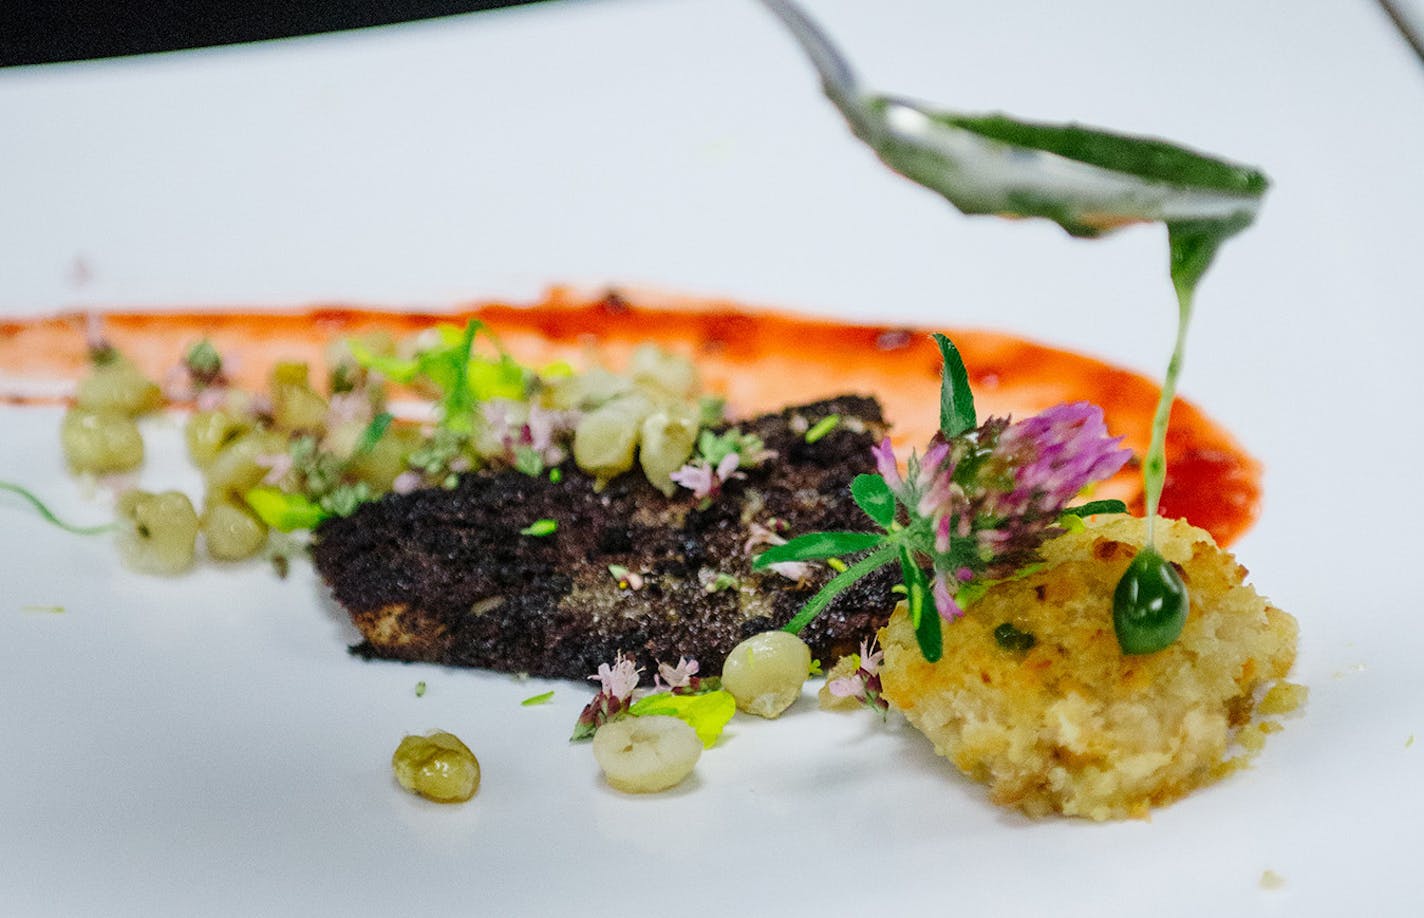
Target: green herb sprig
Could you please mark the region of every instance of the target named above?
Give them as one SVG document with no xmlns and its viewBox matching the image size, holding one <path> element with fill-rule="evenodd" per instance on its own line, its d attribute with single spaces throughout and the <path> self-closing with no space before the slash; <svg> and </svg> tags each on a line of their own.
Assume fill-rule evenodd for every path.
<svg viewBox="0 0 1424 918">
<path fill-rule="evenodd" d="M 947 337 L 937 334 L 933 337 L 942 357 L 940 431 L 923 456 L 912 454 L 902 477 L 887 440 L 874 450 L 879 474 L 858 474 L 849 487 L 853 501 L 880 531 L 835 531 L 804 534 L 760 553 L 753 563 L 757 570 L 782 562 L 831 561 L 858 554 L 816 593 L 783 628 L 797 634 L 847 588 L 881 568 L 898 563 L 906 608 L 924 658 L 933 662 L 942 655 L 941 621 L 962 615 L 961 604 L 979 595 L 989 582 L 1012 576 L 1037 559 L 1037 548 L 1044 540 L 1063 531 L 1059 524 L 1065 517 L 1126 511 L 1121 501 L 1096 501 L 1069 508 L 1068 501 L 1087 485 L 1113 475 L 1130 455 L 1105 434 L 1099 410 L 1084 403 L 1057 407 L 1016 424 L 994 419 L 979 424 L 967 370 L 959 351 Z"/>
</svg>

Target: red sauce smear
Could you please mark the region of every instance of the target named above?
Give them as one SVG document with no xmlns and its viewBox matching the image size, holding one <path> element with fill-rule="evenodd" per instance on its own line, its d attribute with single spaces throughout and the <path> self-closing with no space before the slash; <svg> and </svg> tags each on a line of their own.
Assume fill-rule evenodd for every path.
<svg viewBox="0 0 1424 918">
<path fill-rule="evenodd" d="M 192 343 L 206 336 L 228 361 L 229 375 L 245 388 L 262 389 L 270 366 L 278 360 L 304 360 L 320 370 L 332 339 L 382 333 L 401 338 L 442 322 L 462 324 L 470 317 L 485 321 L 518 360 L 536 366 L 556 360 L 620 367 L 635 347 L 648 341 L 695 358 L 707 389 L 725 396 L 735 417 L 844 393 L 872 394 L 881 400 L 899 446 L 923 446 L 937 427 L 940 358 L 925 329 L 838 322 L 770 311 L 749 311 L 730 302 L 631 298 L 612 293 L 590 299 L 558 288 L 534 306 L 484 302 L 455 312 L 425 313 L 326 307 L 293 312 L 191 310 L 103 313 L 104 338 L 155 378 L 162 378 Z M 1140 456 L 1146 453 L 1158 387 L 1150 379 L 1086 356 L 994 331 L 937 329 L 951 335 L 968 365 L 981 419 L 990 415 L 1026 416 L 1062 402 L 1089 400 L 1103 407 L 1109 428 Z M 1259 514 L 1261 467 L 1231 435 L 1186 400 L 1175 400 L 1166 447 L 1168 473 L 1161 502 L 1163 516 L 1182 517 L 1210 532 L 1225 547 L 1247 530 Z M 0 320 L 0 399 L 16 404 L 55 400 L 26 395 L 20 381 L 73 381 L 86 371 L 86 315 L 71 313 L 34 319 Z M 1094 496 L 1122 498 L 1139 515 L 1144 508 L 1139 469 L 1132 462 Z"/>
</svg>

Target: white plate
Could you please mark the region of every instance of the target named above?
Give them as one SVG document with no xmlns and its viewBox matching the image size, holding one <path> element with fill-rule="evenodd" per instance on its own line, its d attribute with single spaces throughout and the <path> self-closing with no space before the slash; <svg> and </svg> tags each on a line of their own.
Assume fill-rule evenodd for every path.
<svg viewBox="0 0 1424 918">
<path fill-rule="evenodd" d="M 1423 719 L 1418 578 L 1422 501 L 1412 479 L 1421 453 L 1417 212 L 1424 206 L 1424 72 L 1371 5 L 1146 5 L 1115 0 L 1070 4 L 822 1 L 811 5 L 877 86 L 951 104 L 1160 134 L 1267 167 L 1276 184 L 1259 225 L 1227 250 L 1201 294 L 1183 390 L 1235 430 L 1267 466 L 1264 518 L 1238 547 L 1257 585 L 1303 625 L 1297 678 L 1312 686 L 1310 704 L 1249 770 L 1135 823 L 1031 822 L 993 807 L 910 731 L 866 717 L 821 715 L 809 698 L 780 723 L 737 722 L 685 791 L 633 800 L 603 788 L 587 748 L 564 742 L 588 687 L 560 682 L 549 706 L 518 704 L 547 686 L 496 675 L 356 661 L 344 652 L 355 635 L 301 564 L 284 583 L 258 567 L 155 581 L 123 572 L 105 542 L 60 534 L 6 496 L 0 507 L 0 915 L 617 914 L 730 908 L 750 915 L 844 913 L 909 906 L 967 914 L 1416 914 Z M 543 6 L 360 34 L 110 63 L 0 72 L 0 312 L 27 315 L 78 305 L 299 305 L 319 301 L 443 305 L 570 281 L 651 284 L 845 316 L 1007 327 L 1157 372 L 1168 348 L 1172 315 L 1161 232 L 1140 229 L 1101 243 L 1072 242 L 1050 226 L 970 220 L 882 169 L 846 135 L 788 38 L 752 3 L 629 0 Z M 440 726 L 465 736 L 483 761 L 485 786 L 471 805 L 442 809 L 397 791 L 387 761 L 400 735 Z M 53 409 L 0 409 L 0 477 L 25 480 L 74 518 L 102 514 L 59 469 Z M 1277 891 L 1259 885 L 1266 869 L 1285 878 Z M 175 481 L 159 461 L 145 480 Z"/>
</svg>

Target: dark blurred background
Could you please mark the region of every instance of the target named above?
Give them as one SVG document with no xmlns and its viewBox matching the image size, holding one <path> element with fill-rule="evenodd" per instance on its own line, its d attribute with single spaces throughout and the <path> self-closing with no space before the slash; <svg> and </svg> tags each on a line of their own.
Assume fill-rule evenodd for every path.
<svg viewBox="0 0 1424 918">
<path fill-rule="evenodd" d="M 374 26 L 551 0 L 381 0 L 367 3 L 356 0 L 308 0 L 285 3 L 258 3 L 251 0 L 121 0 L 69 2 L 62 0 L 0 0 L 0 67 L 112 57 L 245 42 Z"/>
</svg>

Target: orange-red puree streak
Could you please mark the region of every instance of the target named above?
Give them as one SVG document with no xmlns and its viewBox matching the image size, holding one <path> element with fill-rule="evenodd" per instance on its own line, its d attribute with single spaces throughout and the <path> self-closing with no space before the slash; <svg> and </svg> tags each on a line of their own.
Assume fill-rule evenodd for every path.
<svg viewBox="0 0 1424 918">
<path fill-rule="evenodd" d="M 651 342 L 696 358 L 706 389 L 724 395 L 735 414 L 748 414 L 847 392 L 873 394 L 882 400 L 899 446 L 923 445 L 938 426 L 939 354 L 925 330 L 843 323 L 773 312 L 752 312 L 724 302 L 636 302 L 614 295 L 590 300 L 556 289 L 543 302 L 528 307 L 487 302 L 455 313 L 415 313 L 331 307 L 292 312 L 227 311 L 111 312 L 103 315 L 104 337 L 148 373 L 160 378 L 194 341 L 206 336 L 227 359 L 236 384 L 260 389 L 273 361 L 300 359 L 322 368 L 326 347 L 335 338 L 381 333 L 400 338 L 438 323 L 482 319 L 520 361 L 536 366 L 561 359 L 582 366 L 599 360 L 617 368 L 640 343 Z M 1064 401 L 1090 400 L 1102 406 L 1110 429 L 1140 456 L 1146 452 L 1158 387 L 1147 378 L 1088 357 L 1001 333 L 948 329 L 970 370 L 980 416 L 1012 414 L 1018 418 Z M 1188 401 L 1175 401 L 1167 443 L 1168 474 L 1161 502 L 1163 515 L 1186 518 L 1228 545 L 1254 523 L 1259 509 L 1261 468 L 1230 435 Z M 60 380 L 77 378 L 87 367 L 84 315 L 72 314 L 0 322 L 0 399 L 12 402 L 35 401 L 3 392 L 3 379 Z M 1134 462 L 1099 489 L 1098 496 L 1117 496 L 1143 512 L 1140 473 Z"/>
</svg>

